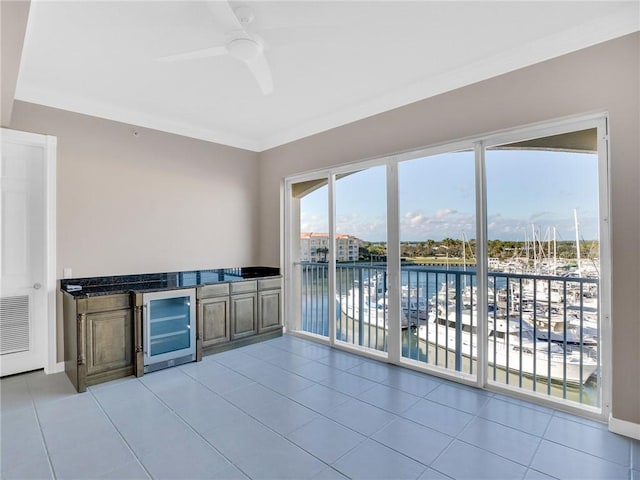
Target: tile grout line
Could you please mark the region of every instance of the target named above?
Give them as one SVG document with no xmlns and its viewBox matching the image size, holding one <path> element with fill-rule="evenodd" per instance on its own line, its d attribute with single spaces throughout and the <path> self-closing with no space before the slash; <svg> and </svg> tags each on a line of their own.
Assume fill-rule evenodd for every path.
<svg viewBox="0 0 640 480">
<path fill-rule="evenodd" d="M 241 411 L 242 413 L 256 422 L 291 445 L 302 450 L 326 466 L 335 470 L 332 466 L 312 453 L 308 451 L 268 425 L 264 423 L 259 419 L 255 417 L 250 413 L 235 405 L 225 397 L 219 394 L 206 385 L 202 383 L 197 379 L 189 375 L 185 372 L 182 372 L 204 388 L 210 391 L 214 394 L 219 397 L 230 405 Z M 249 478 L 252 478 L 242 470 L 223 454 L 198 432 L 193 429 L 178 413 L 171 409 L 175 414 L 208 444 L 222 455 L 226 459 L 239 469 L 245 475 Z M 284 395 L 268 387 L 252 380 L 248 378 L 258 385 L 274 392 L 306 408 L 309 408 Z M 315 418 L 295 429 L 291 433 L 311 423 Z M 322 416 L 322 414 L 314 410 L 308 409 Z M 244 374 L 231 369 L 234 372 L 240 375 Z M 158 397 L 161 402 L 165 404 L 162 400 Z M 343 476 L 342 472 L 338 472 Z M 340 425 L 338 422 L 334 422 Z"/>
<path fill-rule="evenodd" d="M 397 417 L 387 422 L 369 435 L 364 434 L 327 416 L 323 413 L 306 406 L 287 395 L 282 394 L 267 386 L 254 381 L 257 384 L 282 396 L 295 403 L 316 413 L 323 418 L 327 420 L 351 431 L 365 438 L 345 452 L 333 462 L 330 464 L 326 462 L 296 443 L 289 439 L 284 435 L 276 431 L 268 425 L 256 418 L 250 413 L 238 407 L 243 413 L 274 433 L 279 436 L 284 440 L 307 453 L 334 470 L 338 471 L 341 475 L 345 475 L 334 467 L 335 463 L 363 444 L 366 440 L 370 440 L 401 455 L 410 460 L 425 466 L 425 471 L 429 466 L 401 452 L 379 442 L 372 437 L 397 419 L 404 418 L 397 414 L 368 403 L 363 401 L 364 403 L 380 410 L 391 414 Z M 183 371 L 182 372 L 213 393 L 219 396 L 233 406 L 235 405 L 218 393 L 210 389 L 207 385 L 203 384 L 197 379 Z M 294 429 L 292 433 L 306 426 L 315 420 L 315 418 Z M 326 386 L 311 379 L 307 379 L 315 383 L 314 384 L 299 391 L 302 391 L 317 385 Z M 332 389 L 337 392 L 356 400 L 361 401 L 357 398 L 339 391 Z M 293 372 L 291 372 L 276 364 L 275 367 L 279 368 L 285 372 L 297 375 Z M 383 385 L 382 383 L 371 380 L 364 377 L 360 377 L 378 384 Z M 230 367 L 226 367 L 238 374 L 244 376 L 242 373 L 232 369 Z M 345 371 L 340 370 L 341 373 Z M 401 390 L 395 389 L 401 392 Z M 327 386 L 327 388 L 332 388 Z"/>
<path fill-rule="evenodd" d="M 551 443 L 565 447 L 580 453 L 585 454 L 612 464 L 624 467 L 628 467 L 629 471 L 633 470 L 633 466 L 632 451 L 633 447 L 632 440 L 630 440 L 626 437 L 620 436 L 627 443 L 629 463 L 625 465 L 609 459 L 599 454 L 594 454 L 585 450 L 550 439 L 544 437 L 551 426 L 552 420 L 556 418 L 562 421 L 566 421 L 597 431 L 609 433 L 608 431 L 601 429 L 597 426 L 592 426 L 577 420 L 573 420 L 560 415 L 556 416 L 555 413 L 550 420 L 548 425 L 543 435 L 543 439 Z M 563 411 L 558 413 L 564 413 Z"/>
<path fill-rule="evenodd" d="M 568 421 L 597 430 L 597 426 L 590 425 L 571 418 L 562 417 L 554 408 L 549 413 L 540 411 L 549 417 L 542 433 L 538 435 L 525 430 L 490 419 L 482 417 L 479 410 L 473 413 L 454 407 L 449 407 L 471 416 L 469 420 L 456 435 L 447 435 L 452 437 L 441 452 L 428 464 L 423 463 L 403 453 L 372 438 L 398 419 L 409 421 L 416 425 L 436 432 L 440 431 L 391 411 L 361 399 L 358 395 L 346 393 L 290 370 L 285 367 L 247 353 L 246 355 L 257 360 L 265 362 L 277 369 L 284 374 L 293 375 L 309 381 L 310 385 L 294 393 L 284 394 L 272 387 L 262 384 L 229 366 L 213 360 L 215 365 L 249 380 L 254 384 L 264 388 L 318 414 L 318 418 L 322 418 L 365 437 L 330 464 L 307 451 L 303 447 L 288 439 L 286 435 L 278 432 L 261 421 L 250 413 L 237 406 L 231 401 L 180 367 L 176 368 L 184 376 L 209 391 L 228 404 L 235 407 L 244 415 L 290 444 L 305 452 L 333 471 L 345 475 L 333 466 L 337 462 L 362 445 L 366 440 L 370 440 L 430 469 L 442 473 L 431 467 L 450 447 L 455 440 L 480 449 L 507 460 L 525 467 L 525 477 L 529 470 L 535 472 L 539 471 L 531 466 L 542 445 L 543 440 L 618 466 L 625 467 L 627 466 L 604 458 L 598 454 L 593 454 L 556 441 L 545 438 L 551 429 L 554 418 Z M 368 436 L 329 417 L 324 413 L 307 406 L 291 397 L 296 394 L 315 386 L 325 387 L 350 399 L 359 401 L 393 415 L 394 418 L 385 423 Z M 481 419 L 509 429 L 527 434 L 537 438 L 538 442 L 531 458 L 527 465 L 470 443 L 460 438 L 475 419 Z M 315 363 L 334 369 L 336 375 L 347 373 L 371 382 L 375 385 L 361 393 L 366 393 L 380 385 L 385 386 L 401 393 L 405 393 L 441 405 L 450 406 L 440 402 L 426 397 L 442 386 L 457 387 L 448 379 L 437 379 L 441 383 L 422 396 L 415 395 L 385 383 L 390 378 L 389 374 L 383 380 L 374 380 L 368 377 L 350 371 L 362 364 L 362 362 L 346 370 L 338 369 L 315 359 L 311 359 L 307 364 Z M 170 406 L 143 381 L 136 379 L 147 390 L 166 408 L 190 430 L 203 440 L 214 450 L 239 471 L 248 476 L 242 469 L 223 454 L 173 408 Z M 50 471 L 54 479 L 56 477 L 48 447 L 44 435 L 43 430 L 30 383 L 26 382 L 31 402 L 31 407 L 35 414 L 41 439 L 46 453 Z M 149 477 L 153 478 L 133 450 L 91 389 L 89 392 L 102 413 L 108 420 Z M 511 402 L 507 399 L 499 398 L 494 395 L 488 396 L 522 409 L 539 411 L 517 402 Z M 633 442 L 628 443 L 628 471 L 633 470 L 634 453 Z M 282 352 L 306 358 L 300 354 L 278 346 L 273 346 Z M 306 426 L 315 419 L 296 427 L 293 432 Z M 332 352 L 330 350 L 322 359 L 330 357 Z M 423 376 L 433 378 L 427 372 Z M 366 359 L 376 364 L 381 362 Z M 238 387 L 230 391 L 235 391 L 244 387 Z M 272 359 L 278 358 L 274 355 Z"/>
<path fill-rule="evenodd" d="M 113 427 L 138 463 L 142 468 L 149 478 L 152 479 L 153 477 L 144 465 L 122 433 L 118 428 L 95 395 L 94 394 L 91 388 L 87 389 L 87 390 L 98 407 L 103 414 L 108 420 Z M 116 469 L 104 473 L 107 474 L 115 470 Z"/>
<path fill-rule="evenodd" d="M 238 371 L 234 369 L 223 364 L 219 364 L 239 375 L 243 376 L 248 379 L 264 388 L 284 397 L 318 414 L 324 418 L 356 433 L 363 436 L 367 439 L 372 441 L 395 452 L 404 456 L 404 457 L 423 465 L 427 468 L 431 468 L 431 466 L 449 447 L 454 440 L 457 440 L 468 445 L 473 446 L 506 460 L 522 466 L 525 468 L 525 475 L 527 470 L 531 469 L 530 466 L 544 438 L 544 435 L 548 430 L 550 426 L 552 417 L 555 410 L 549 415 L 549 419 L 547 420 L 547 424 L 543 433 L 539 436 L 511 426 L 509 425 L 505 425 L 499 422 L 493 422 L 504 427 L 507 428 L 537 437 L 539 440 L 535 450 L 532 456 L 532 460 L 526 465 L 509 458 L 503 456 L 482 448 L 469 443 L 457 437 L 465 430 L 474 418 L 481 418 L 477 413 L 473 414 L 471 419 L 467 423 L 461 432 L 454 436 L 445 449 L 428 465 L 416 460 L 401 452 L 391 447 L 389 447 L 374 439 L 373 436 L 383 429 L 387 427 L 390 423 L 394 421 L 395 419 L 388 422 L 383 425 L 373 433 L 369 435 L 363 435 L 362 432 L 355 430 L 348 426 L 334 420 L 327 416 L 323 413 L 308 407 L 306 405 L 302 404 L 289 396 L 281 393 L 266 385 L 264 385 L 258 382 Z M 412 422 L 418 425 L 427 428 L 431 428 L 421 424 L 394 412 L 389 411 L 367 402 L 363 400 L 360 400 L 358 396 L 353 395 L 346 393 L 340 391 L 311 379 L 290 371 L 284 368 L 279 365 L 272 364 L 266 360 L 247 354 L 248 355 L 259 360 L 265 361 L 286 373 L 298 376 L 311 381 L 315 384 L 306 388 L 310 388 L 315 385 L 320 385 L 330 389 L 347 396 L 351 398 L 362 402 L 386 412 L 391 414 L 398 418 L 402 418 Z M 285 435 L 281 434 L 262 422 L 251 414 L 240 408 L 236 407 L 240 409 L 243 413 L 274 433 L 279 436 L 286 441 L 292 444 L 306 452 L 326 465 L 332 468 L 332 465 L 347 455 L 367 440 L 364 440 L 353 447 L 339 457 L 331 464 L 325 462 L 306 450 L 302 447 L 289 440 Z M 383 383 L 381 381 L 373 380 L 370 378 L 364 377 L 351 372 L 348 370 L 344 370 L 336 369 L 341 373 L 349 373 L 358 377 L 377 384 L 378 385 L 388 386 L 389 388 L 393 388 L 399 392 L 408 393 L 400 389 L 396 389 Z M 195 381 L 199 384 L 224 400 L 231 405 L 236 406 L 221 395 L 216 392 L 207 386 L 208 385 L 203 384 L 197 379 L 188 374 L 187 372 L 181 371 L 181 373 L 187 376 Z M 426 397 L 438 388 L 443 385 L 447 385 L 446 380 L 444 381 L 422 397 L 417 397 L 419 398 L 428 400 L 438 404 L 445 405 L 434 400 L 428 399 Z M 521 408 L 525 408 L 530 409 L 525 405 L 520 405 L 510 402 L 506 402 Z M 449 407 L 458 410 L 464 413 L 468 414 L 470 413 L 465 411 L 454 407 Z M 308 422 L 303 425 L 299 426 L 296 430 L 302 428 L 310 422 Z M 363 393 L 370 390 L 376 386 L 374 386 L 368 389 L 361 393 Z M 489 395 L 487 401 L 494 397 Z M 484 420 L 492 422 L 492 420 L 483 418 Z M 566 445 L 562 445 L 566 447 L 573 448 Z M 437 429 L 433 429 L 431 430 L 438 431 Z M 581 450 L 573 449 L 580 452 Z M 384 381 L 389 377 L 385 377 Z M 452 388 L 456 388 L 453 384 Z M 614 461 L 609 463 L 615 463 Z M 356 366 L 350 368 L 358 367 Z M 585 452 L 581 452 L 583 453 L 589 453 Z M 597 454 L 596 457 L 601 458 L 597 456 Z"/>
<path fill-rule="evenodd" d="M 507 428 L 539 438 L 538 439 L 538 443 L 530 461 L 526 465 L 504 456 L 477 446 L 463 440 L 459 436 L 469 425 L 473 420 L 475 418 L 482 418 L 487 421 L 493 422 L 491 419 L 484 419 L 483 417 L 479 417 L 478 413 L 472 413 L 472 418 L 466 423 L 461 432 L 454 436 L 445 449 L 426 467 L 431 468 L 430 466 L 446 451 L 454 440 L 457 440 L 473 447 L 479 448 L 482 450 L 497 456 L 498 457 L 518 465 L 520 465 L 525 468 L 525 474 L 531 467 L 533 460 L 539 449 L 545 434 L 549 428 L 552 419 L 555 414 L 556 410 L 552 409 L 551 413 L 546 413 L 549 415 L 549 419 L 547 420 L 547 424 L 544 431 L 541 435 L 536 435 L 518 428 L 516 428 L 510 425 L 506 425 L 499 422 L 494 422 L 495 423 L 504 427 Z M 399 418 L 404 418 L 409 421 L 416 424 L 426 428 L 431 428 L 426 426 L 405 417 L 400 414 L 386 410 L 368 402 L 364 400 L 360 400 L 359 397 L 336 390 L 329 386 L 326 387 L 333 390 L 346 395 L 352 398 L 363 402 L 376 408 L 378 408 L 384 411 L 392 414 Z M 390 388 L 394 388 L 382 382 L 388 379 L 388 376 L 381 380 L 375 380 L 369 377 L 364 376 L 350 371 L 365 362 L 363 361 L 358 364 L 353 366 L 346 370 L 339 370 L 343 373 L 349 373 L 353 375 L 375 383 L 379 385 L 387 386 Z M 448 380 L 444 379 L 441 384 L 437 386 L 429 392 L 420 398 L 442 405 L 446 406 L 453 409 L 457 410 L 466 414 L 470 414 L 471 413 L 466 411 L 458 408 L 447 405 L 432 399 L 428 399 L 427 396 L 442 386 L 450 383 Z M 399 451 L 385 445 L 379 442 L 371 437 L 377 433 L 388 426 L 388 425 L 395 420 L 391 420 L 370 435 L 364 437 L 373 441 L 398 453 L 411 460 L 416 461 L 421 464 L 424 465 L 423 463 L 416 460 Z M 536 409 L 530 408 L 526 405 L 522 405 L 514 402 L 510 402 L 507 400 L 503 400 L 505 402 L 520 408 L 528 408 L 526 409 L 537 411 Z M 355 446 L 336 460 L 336 462 L 343 457 L 363 443 L 361 442 Z M 349 427 L 338 422 L 336 423 L 355 432 L 362 435 L 362 433 L 352 429 Z M 495 397 L 495 393 L 487 396 L 487 401 Z M 318 413 L 329 420 L 334 422 L 336 421 L 332 419 L 319 412 Z M 276 366 L 287 372 L 289 372 L 287 369 L 283 368 L 276 364 Z M 377 364 L 381 363 L 373 359 L 371 363 Z M 376 387 L 372 387 L 360 393 L 364 393 Z M 459 388 L 455 385 L 449 385 L 453 388 Z M 399 389 L 395 389 L 404 393 L 409 393 Z M 296 401 L 285 395 L 282 395 L 293 401 Z M 436 429 L 431 429 L 438 432 L 440 431 Z M 273 391 L 280 394 L 281 393 L 271 389 Z M 566 447 L 571 448 L 570 446 L 564 445 Z M 618 464 L 615 462 L 609 462 L 611 463 Z M 298 375 L 294 372 L 290 372 L 292 373 Z M 318 381 L 314 383 L 319 384 Z M 629 469 L 631 469 L 631 462 Z M 263 385 L 266 388 L 270 388 Z M 539 412 L 541 413 L 545 413 L 547 412 Z M 601 458 L 596 455 L 597 458 Z M 573 449 L 579 451 L 581 450 Z M 584 453 L 589 453 L 585 452 L 581 452 Z"/>
<path fill-rule="evenodd" d="M 317 385 L 324 386 L 336 392 L 349 397 L 353 400 L 357 400 L 387 413 L 394 415 L 395 418 L 385 423 L 369 435 L 364 434 L 327 416 L 323 413 L 306 406 L 287 395 L 285 395 L 267 386 L 254 381 L 255 383 L 284 397 L 316 413 L 328 421 L 347 429 L 359 435 L 364 437 L 364 439 L 345 452 L 330 464 L 317 457 L 312 453 L 308 451 L 303 447 L 290 440 L 285 436 L 274 430 L 249 413 L 241 409 L 244 413 L 285 440 L 306 452 L 326 465 L 336 470 L 333 465 L 341 459 L 363 444 L 366 440 L 370 440 L 375 443 L 394 452 L 395 452 L 412 461 L 424 466 L 426 471 L 431 466 L 423 463 L 405 454 L 405 453 L 388 446 L 376 440 L 373 436 L 388 426 L 393 422 L 399 419 L 404 419 L 422 427 L 439 432 L 436 430 L 404 417 L 397 413 L 389 411 L 360 399 L 356 396 L 341 392 L 311 379 L 300 376 L 313 382 L 315 384 L 300 391 L 302 391 Z M 392 389 L 402 393 L 409 393 L 384 384 L 380 381 L 378 381 L 352 373 L 351 374 L 372 382 Z M 295 372 L 291 372 L 280 366 L 269 363 L 285 372 L 297 375 Z M 301 425 L 290 433 L 292 433 L 306 426 L 314 420 Z M 211 390 L 207 385 L 201 384 L 198 379 L 193 379 L 214 393 L 218 395 L 215 391 Z M 351 373 L 347 370 L 342 370 L 336 369 L 341 373 Z M 364 393 L 374 388 L 374 386 L 360 393 Z M 241 372 L 231 369 L 238 374 L 243 375 Z M 420 399 L 425 398 L 414 395 L 412 395 Z M 434 390 L 439 387 L 436 387 L 427 394 Z M 456 438 L 454 436 L 450 443 Z M 355 365 L 352 369 L 359 365 Z M 337 471 L 342 474 L 338 469 Z M 385 380 L 389 377 L 385 377 Z M 331 354 L 330 352 L 327 356 Z"/>
<path fill-rule="evenodd" d="M 193 433 L 199 437 L 216 452 L 230 464 L 239 470 L 242 474 L 251 479 L 249 475 L 213 445 L 199 432 L 176 411 L 154 392 L 151 388 L 142 381 L 138 380 L 142 385 L 146 389 L 181 422 Z M 192 377 L 185 372 L 179 369 L 177 369 L 182 374 L 192 379 Z M 201 383 L 194 379 L 197 383 Z"/>
<path fill-rule="evenodd" d="M 531 468 L 530 466 L 544 438 L 540 435 L 536 435 L 514 427 L 482 417 L 476 413 L 473 417 L 454 438 L 458 441 L 492 454 L 509 461 L 523 466 L 527 469 Z M 478 419 L 495 424 L 508 429 L 537 438 L 538 442 L 532 456 L 530 461 L 526 464 L 524 464 L 513 459 L 487 449 L 483 447 L 469 442 L 460 437 L 474 420 Z"/>
<path fill-rule="evenodd" d="M 25 377 L 25 382 L 31 403 L 32 408 L 35 415 L 43 447 L 44 447 L 50 471 L 53 479 L 56 479 L 57 477 L 53 464 L 47 442 L 45 438 L 40 419 L 37 409 L 35 401 L 28 381 Z"/>
</svg>

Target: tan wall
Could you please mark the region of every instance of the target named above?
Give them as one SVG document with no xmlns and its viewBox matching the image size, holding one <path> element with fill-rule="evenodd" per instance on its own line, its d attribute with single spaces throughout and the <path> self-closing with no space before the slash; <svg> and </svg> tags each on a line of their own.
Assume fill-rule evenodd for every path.
<svg viewBox="0 0 640 480">
<path fill-rule="evenodd" d="M 640 32 L 381 114 L 261 153 L 259 165 L 261 195 L 260 264 L 279 266 L 279 189 L 282 178 L 291 174 L 350 162 L 531 123 L 589 112 L 607 110 L 610 114 L 611 140 L 611 184 L 613 272 L 613 392 L 612 413 L 618 419 L 640 424 L 640 308 L 637 301 L 640 288 L 640 195 L 640 99 Z"/>
<path fill-rule="evenodd" d="M 1 88 L 0 105 L 0 123 L 2 127 L 7 127 L 10 123 L 23 45 L 30 6 L 30 1 L 26 0 L 17 1 L 1 0 L 0 5 L 0 63 L 1 79 L 0 84 Z"/>
<path fill-rule="evenodd" d="M 18 101 L 15 105 L 11 128 L 57 136 L 57 273 L 60 278 L 64 267 L 71 267 L 75 277 L 253 265 L 256 261 L 257 205 L 257 153 L 137 127 L 138 136 L 133 136 L 134 126 Z"/>
<path fill-rule="evenodd" d="M 640 316 L 637 300 L 640 284 L 639 252 L 640 234 L 640 119 L 640 34 L 635 34 L 400 108 L 258 154 L 140 128 L 138 137 L 131 136 L 131 126 L 19 102 L 12 104 L 18 66 L 4 68 L 8 55 L 19 59 L 22 46 L 18 29 L 14 40 L 5 41 L 7 11 L 21 22 L 10 27 L 25 28 L 28 2 L 2 2 L 2 124 L 18 129 L 58 136 L 58 277 L 63 267 L 72 267 L 76 276 L 254 264 L 279 265 L 279 187 L 283 176 L 329 165 L 336 165 L 510 127 L 596 110 L 609 110 L 611 122 L 611 170 L 613 274 L 613 415 L 619 419 L 640 424 Z M 171 220 L 173 229 L 164 228 Z"/>
</svg>

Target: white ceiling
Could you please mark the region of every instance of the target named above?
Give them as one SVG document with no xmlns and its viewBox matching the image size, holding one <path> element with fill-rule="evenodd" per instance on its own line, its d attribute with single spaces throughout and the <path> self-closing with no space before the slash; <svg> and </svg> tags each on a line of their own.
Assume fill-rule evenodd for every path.
<svg viewBox="0 0 640 480">
<path fill-rule="evenodd" d="M 131 1 L 103 1 L 57 2 L 32 0 L 16 93 L 18 99 L 256 151 L 263 150 L 381 112 L 613 38 L 640 29 L 639 1 L 500 1 L 442 2 L 420 1 L 230 1 L 231 8 L 248 5 L 254 10 L 255 20 L 246 29 L 263 39 L 275 90 L 264 96 L 245 64 L 229 56 L 168 63 L 156 60 L 160 57 L 223 44 L 226 31 L 205 2 Z"/>
</svg>

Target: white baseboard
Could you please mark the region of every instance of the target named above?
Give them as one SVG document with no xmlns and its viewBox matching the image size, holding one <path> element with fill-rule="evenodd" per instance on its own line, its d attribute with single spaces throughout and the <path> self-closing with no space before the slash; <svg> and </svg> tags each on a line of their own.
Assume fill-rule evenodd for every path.
<svg viewBox="0 0 640 480">
<path fill-rule="evenodd" d="M 623 420 L 617 419 L 610 415 L 608 425 L 609 431 L 639 440 L 640 440 L 640 424 L 635 423 Z"/>
<path fill-rule="evenodd" d="M 47 375 L 49 374 L 53 374 L 57 373 L 64 372 L 65 368 L 65 363 L 63 362 L 57 362 L 50 368 L 45 368 L 44 370 Z"/>
</svg>

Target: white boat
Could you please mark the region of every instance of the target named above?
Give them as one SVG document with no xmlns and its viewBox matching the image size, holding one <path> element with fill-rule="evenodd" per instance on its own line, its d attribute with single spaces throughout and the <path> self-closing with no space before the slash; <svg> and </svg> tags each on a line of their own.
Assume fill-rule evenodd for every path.
<svg viewBox="0 0 640 480">
<path fill-rule="evenodd" d="M 388 309 L 388 300 L 386 296 L 380 296 L 377 294 L 370 295 L 366 288 L 362 298 L 362 320 L 364 324 L 380 328 L 387 329 Z M 336 300 L 339 306 L 339 310 L 350 319 L 360 322 L 360 293 L 358 287 L 350 290 L 344 295 L 336 295 Z M 401 324 L 402 328 L 407 328 L 410 323 L 403 308 L 402 313 Z"/>
<path fill-rule="evenodd" d="M 537 340 L 545 340 L 549 339 L 555 343 L 566 343 L 571 346 L 580 346 L 587 347 L 593 350 L 597 349 L 598 344 L 597 331 L 597 325 L 593 322 L 585 320 L 570 314 L 565 315 L 561 313 L 550 313 L 546 311 L 539 311 L 535 312 L 525 312 L 521 315 L 523 319 L 533 330 L 534 326 Z"/>
<path fill-rule="evenodd" d="M 490 365 L 530 377 L 536 377 L 569 384 L 584 384 L 597 369 L 597 361 L 581 351 L 565 352 L 562 346 L 552 341 L 542 341 L 533 338 L 533 332 L 527 323 L 512 319 L 500 318 L 495 321 L 490 316 L 488 324 L 488 360 Z M 449 311 L 449 316 L 441 309 L 437 309 L 438 315 L 432 312 L 426 325 L 420 325 L 417 330 L 419 340 L 450 351 L 456 352 L 456 313 Z M 477 359 L 477 313 L 467 310 L 462 313 L 462 324 L 460 330 L 461 355 Z"/>
<path fill-rule="evenodd" d="M 429 303 L 426 298 L 424 298 L 422 289 L 414 287 L 409 288 L 407 285 L 401 285 L 401 305 L 404 315 L 413 322 L 420 321 L 427 321 L 429 310 Z"/>
<path fill-rule="evenodd" d="M 379 328 L 387 328 L 386 321 L 388 310 L 386 303 L 386 298 L 384 297 L 377 301 L 373 300 L 369 295 L 364 294 L 362 301 L 362 319 L 364 323 Z M 351 319 L 359 321 L 361 316 L 360 305 L 360 296 L 359 289 L 355 288 L 350 290 L 346 295 L 337 295 L 336 299 L 339 303 L 341 312 Z"/>
</svg>

